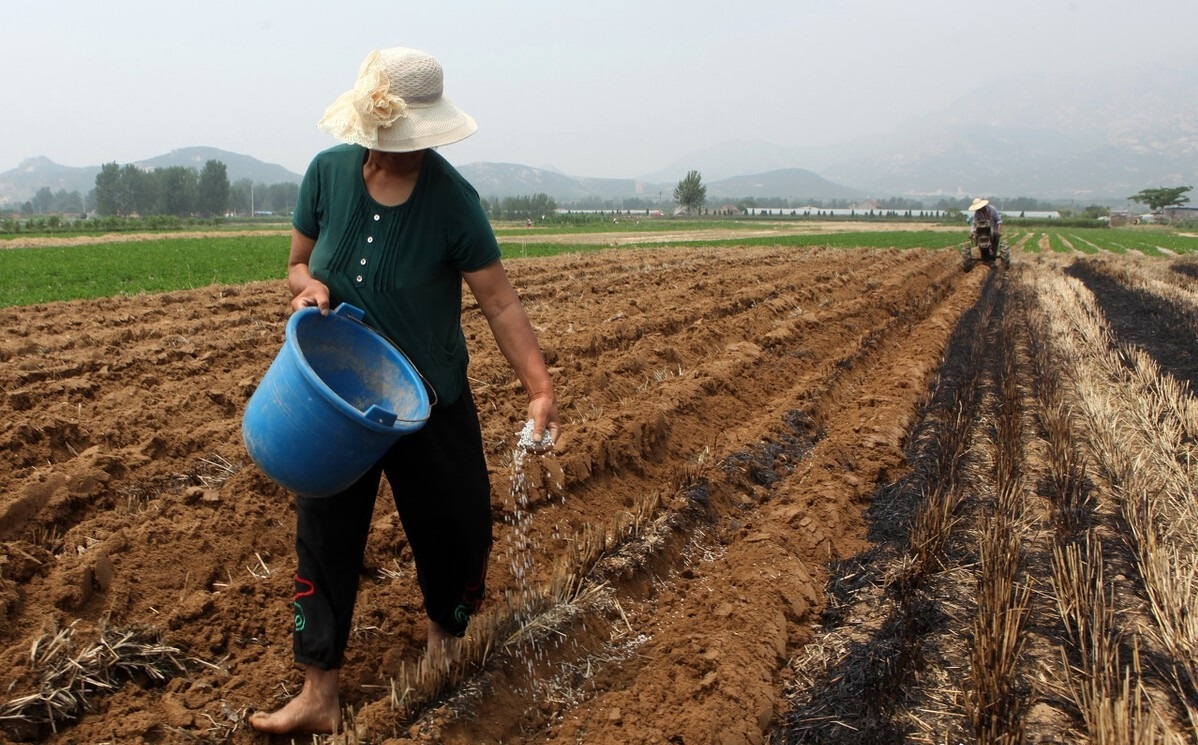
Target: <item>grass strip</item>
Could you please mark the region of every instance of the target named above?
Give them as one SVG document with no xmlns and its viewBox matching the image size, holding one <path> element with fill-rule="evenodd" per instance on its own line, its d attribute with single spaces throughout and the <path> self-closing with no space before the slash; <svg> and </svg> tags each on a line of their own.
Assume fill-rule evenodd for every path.
<svg viewBox="0 0 1198 745">
<path fill-rule="evenodd" d="M 1059 233 L 1048 233 L 1049 239 L 1049 245 L 1051 250 L 1056 253 L 1060 253 L 1069 254 L 1074 252 L 1067 246 Z"/>
<path fill-rule="evenodd" d="M 188 289 L 216 284 L 236 284 L 284 277 L 289 246 L 287 236 L 231 237 L 215 235 L 207 238 L 171 239 L 64 247 L 19 248 L 0 251 L 0 308 L 55 301 L 117 296 Z"/>
</svg>

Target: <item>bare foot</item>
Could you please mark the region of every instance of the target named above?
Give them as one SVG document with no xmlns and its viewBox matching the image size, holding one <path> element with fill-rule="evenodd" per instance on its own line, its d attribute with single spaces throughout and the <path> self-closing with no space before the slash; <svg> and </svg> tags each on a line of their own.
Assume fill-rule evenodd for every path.
<svg viewBox="0 0 1198 745">
<path fill-rule="evenodd" d="M 426 675 L 426 679 L 429 675 L 438 676 L 447 674 L 452 664 L 459 658 L 461 646 L 461 639 L 446 630 L 439 624 L 430 620 L 428 626 L 428 634 L 427 649 L 422 672 Z"/>
<path fill-rule="evenodd" d="M 304 685 L 299 695 L 274 712 L 256 712 L 249 717 L 249 725 L 259 731 L 275 734 L 327 734 L 335 732 L 339 728 L 341 720 L 337 688 L 339 671 L 305 667 Z"/>
</svg>

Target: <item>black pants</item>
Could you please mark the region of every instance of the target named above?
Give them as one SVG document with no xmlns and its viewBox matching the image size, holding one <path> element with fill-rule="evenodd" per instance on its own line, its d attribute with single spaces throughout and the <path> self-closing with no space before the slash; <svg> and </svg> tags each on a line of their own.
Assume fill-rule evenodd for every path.
<svg viewBox="0 0 1198 745">
<path fill-rule="evenodd" d="M 367 538 L 382 473 L 386 474 L 413 555 L 427 615 L 451 633 L 463 635 L 470 617 L 482 603 L 491 540 L 490 487 L 476 408 L 468 389 L 451 405 L 434 405 L 430 419 L 420 430 L 402 437 L 364 477 L 344 492 L 327 498 L 297 497 L 297 567 L 295 603 L 294 654 L 297 662 L 326 670 L 340 667 L 348 640 Z"/>
</svg>

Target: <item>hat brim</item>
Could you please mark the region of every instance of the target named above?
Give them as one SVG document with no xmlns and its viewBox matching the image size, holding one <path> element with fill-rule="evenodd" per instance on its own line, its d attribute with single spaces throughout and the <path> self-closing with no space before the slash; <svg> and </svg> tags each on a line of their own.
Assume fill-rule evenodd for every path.
<svg viewBox="0 0 1198 745">
<path fill-rule="evenodd" d="M 430 103 L 409 103 L 405 115 L 387 127 L 380 127 L 373 133 L 366 131 L 353 105 L 353 93 L 348 91 L 330 105 L 318 126 L 340 141 L 384 152 L 409 152 L 447 145 L 465 139 L 477 131 L 476 121 L 443 96 Z"/>
<path fill-rule="evenodd" d="M 989 204 L 988 200 L 984 199 L 977 199 L 968 207 L 969 211 L 975 211 L 984 207 Z"/>
<path fill-rule="evenodd" d="M 473 118 L 458 108 L 448 99 L 443 96 L 431 104 L 409 104 L 408 115 L 389 126 L 378 130 L 377 145 L 374 149 L 386 152 L 406 152 L 453 144 L 477 132 L 477 124 Z"/>
</svg>

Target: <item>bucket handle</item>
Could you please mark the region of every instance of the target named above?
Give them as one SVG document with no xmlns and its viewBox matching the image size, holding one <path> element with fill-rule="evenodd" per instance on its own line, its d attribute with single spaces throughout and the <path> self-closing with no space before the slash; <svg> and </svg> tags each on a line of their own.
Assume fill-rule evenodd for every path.
<svg viewBox="0 0 1198 745">
<path fill-rule="evenodd" d="M 396 421 L 411 424 L 427 422 L 431 414 L 431 408 L 437 404 L 439 400 L 436 390 L 429 383 L 423 374 L 397 344 L 385 335 L 365 323 L 364 318 L 364 311 L 348 303 L 342 302 L 333 311 L 334 315 L 345 318 L 359 324 L 376 333 L 399 353 L 417 374 L 431 396 L 429 416 L 419 419 L 412 420 L 399 418 L 396 414 L 372 405 L 364 415 L 385 426 L 392 426 Z"/>
</svg>

